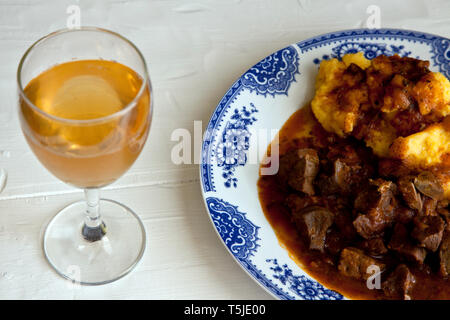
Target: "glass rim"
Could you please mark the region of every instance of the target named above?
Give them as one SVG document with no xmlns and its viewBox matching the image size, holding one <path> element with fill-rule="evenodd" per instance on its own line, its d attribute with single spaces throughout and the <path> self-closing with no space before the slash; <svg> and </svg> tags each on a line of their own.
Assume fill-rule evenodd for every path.
<svg viewBox="0 0 450 320">
<path fill-rule="evenodd" d="M 35 111 L 46 117 L 59 122 L 64 122 L 74 124 L 89 124 L 106 121 L 118 117 L 126 113 L 135 106 L 145 90 L 148 83 L 150 96 L 150 108 L 152 108 L 153 101 L 152 92 L 152 88 L 147 66 L 143 55 L 133 42 L 121 35 L 113 31 L 102 28 L 89 26 L 81 26 L 83 27 L 71 29 L 67 28 L 57 30 L 42 37 L 37 40 L 26 50 L 21 59 L 18 66 L 16 78 L 20 96 Z M 124 107 L 120 110 L 107 116 L 97 118 L 80 120 L 63 118 L 61 117 L 55 116 L 44 111 L 31 102 L 25 93 L 21 82 L 21 73 L 25 60 L 33 49 L 42 42 L 57 35 L 73 32 L 80 32 L 82 31 L 94 31 L 102 33 L 107 33 L 123 40 L 131 46 L 137 53 L 143 64 L 144 78 L 139 90 L 132 100 Z"/>
</svg>

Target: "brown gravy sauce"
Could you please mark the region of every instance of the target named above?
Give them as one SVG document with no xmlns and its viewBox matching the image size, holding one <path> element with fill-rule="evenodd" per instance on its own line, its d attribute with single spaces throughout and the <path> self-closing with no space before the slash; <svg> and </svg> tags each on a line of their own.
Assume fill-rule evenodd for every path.
<svg viewBox="0 0 450 320">
<path fill-rule="evenodd" d="M 276 176 L 272 175 L 261 176 L 257 182 L 259 198 L 265 216 L 271 225 L 278 239 L 280 246 L 284 248 L 300 268 L 327 288 L 338 292 L 351 299 L 387 299 L 382 290 L 369 290 L 365 282 L 346 277 L 340 274 L 335 265 L 325 262 L 326 258 L 324 254 L 314 250 L 309 250 L 308 245 L 302 238 L 291 221 L 289 211 L 283 204 L 287 195 L 279 189 Z M 314 117 L 309 104 L 294 113 L 285 123 L 278 134 L 280 156 L 293 147 L 308 147 L 311 137 L 318 140 L 325 145 L 327 134 Z M 450 299 L 450 280 L 446 280 L 436 275 L 431 275 L 408 265 L 416 278 L 416 283 L 411 294 L 412 299 Z M 266 155 L 271 155 L 271 145 L 269 145 Z"/>
</svg>

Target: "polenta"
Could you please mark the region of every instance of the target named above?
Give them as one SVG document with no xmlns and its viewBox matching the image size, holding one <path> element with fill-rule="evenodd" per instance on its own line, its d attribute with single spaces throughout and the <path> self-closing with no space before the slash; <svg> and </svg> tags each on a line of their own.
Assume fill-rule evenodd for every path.
<svg viewBox="0 0 450 320">
<path fill-rule="evenodd" d="M 397 138 L 401 140 L 395 143 L 398 146 L 409 140 L 409 146 L 416 145 L 415 150 L 425 150 L 438 142 L 437 135 L 449 135 L 446 128 L 428 130 L 418 135 L 414 135 L 422 131 L 427 127 L 440 122 L 446 116 L 450 114 L 450 81 L 440 73 L 428 71 L 423 61 L 395 56 L 391 57 L 380 56 L 371 61 L 365 58 L 362 53 L 345 55 L 341 60 L 336 59 L 326 60 L 321 63 L 316 82 L 316 92 L 311 104 L 314 115 L 325 129 L 342 137 L 351 135 L 364 140 L 376 155 L 383 157 L 392 155 L 402 158 L 402 154 L 395 154 L 399 147 L 390 148 Z M 415 157 L 409 157 L 417 161 L 417 165 L 433 165 L 440 162 L 436 155 L 428 155 L 420 151 Z M 435 146 L 430 149 L 439 153 L 439 157 L 449 151 L 443 140 L 440 146 Z M 430 161 L 430 157 L 437 158 Z M 414 136 L 408 139 L 409 134 Z"/>
<path fill-rule="evenodd" d="M 390 148 L 390 154 L 393 158 L 397 158 L 403 160 L 405 164 L 412 168 L 428 168 L 438 166 L 450 167 L 449 159 L 450 153 L 450 132 L 443 122 L 441 123 L 434 124 L 419 132 L 406 137 L 398 137 L 394 142 Z M 450 118 L 446 118 L 445 122 L 450 122 Z"/>
<path fill-rule="evenodd" d="M 442 73 L 429 71 L 429 62 L 396 55 L 390 57 L 379 56 L 372 60 L 366 59 L 362 53 L 344 55 L 341 60 L 335 58 L 321 62 L 315 86 L 316 92 L 311 104 L 313 113 L 324 129 L 343 138 L 351 136 L 363 141 L 378 157 L 399 159 L 408 167 L 415 170 L 425 170 L 438 167 L 448 172 L 450 168 L 450 82 Z M 450 198 L 450 181 L 444 181 L 447 198 Z"/>
</svg>

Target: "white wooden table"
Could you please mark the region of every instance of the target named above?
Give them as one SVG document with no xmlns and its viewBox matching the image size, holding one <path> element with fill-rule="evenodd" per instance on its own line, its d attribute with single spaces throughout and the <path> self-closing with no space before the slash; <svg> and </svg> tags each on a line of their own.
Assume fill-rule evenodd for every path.
<svg viewBox="0 0 450 320">
<path fill-rule="evenodd" d="M 450 0 L 385 1 L 309 1 L 305 0 L 267 1 L 246 0 L 200 1 L 129 1 L 125 0 L 99 1 L 56 0 L 52 1 L 0 0 L 0 166 L 7 174 L 7 183 L 0 195 L 0 299 L 273 299 L 242 270 L 225 249 L 213 229 L 201 198 L 198 165 L 176 165 L 171 162 L 171 148 L 177 143 L 170 140 L 173 129 L 185 128 L 193 132 L 194 120 L 202 120 L 204 129 L 211 113 L 226 90 L 248 67 L 278 49 L 311 36 L 342 29 L 365 27 L 372 12 L 368 7 L 375 4 L 380 9 L 381 27 L 404 28 L 450 36 Z M 103 196 L 123 202 L 135 210 L 144 221 L 148 234 L 148 246 L 143 260 L 131 274 L 114 283 L 96 287 L 73 286 L 58 276 L 47 264 L 41 249 L 41 235 L 47 222 L 59 209 L 83 196 L 81 192 L 61 183 L 40 165 L 23 138 L 16 115 L 16 70 L 20 57 L 35 40 L 52 31 L 65 27 L 69 16 L 66 12 L 69 5 L 79 5 L 82 25 L 100 26 L 120 33 L 132 40 L 142 51 L 148 63 L 154 91 L 155 111 L 150 137 L 140 157 L 127 174 L 103 192 Z"/>
</svg>

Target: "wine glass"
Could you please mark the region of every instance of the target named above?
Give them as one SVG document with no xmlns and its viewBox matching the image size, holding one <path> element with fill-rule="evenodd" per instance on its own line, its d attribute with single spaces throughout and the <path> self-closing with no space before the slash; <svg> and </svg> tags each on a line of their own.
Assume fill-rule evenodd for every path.
<svg viewBox="0 0 450 320">
<path fill-rule="evenodd" d="M 57 213 L 47 226 L 43 238 L 43 250 L 50 265 L 62 276 L 80 284 L 93 285 L 108 283 L 118 279 L 129 273 L 136 265 L 144 253 L 146 242 L 145 228 L 139 217 L 128 207 L 114 200 L 100 199 L 99 189 L 115 181 L 128 170 L 140 153 L 148 136 L 153 110 L 151 85 L 144 58 L 135 45 L 117 33 L 95 27 L 83 27 L 79 29 L 65 29 L 50 34 L 36 41 L 25 53 L 20 62 L 17 73 L 19 101 L 19 116 L 22 130 L 29 145 L 41 163 L 55 176 L 66 183 L 84 189 L 85 200 L 71 204 Z"/>
</svg>

